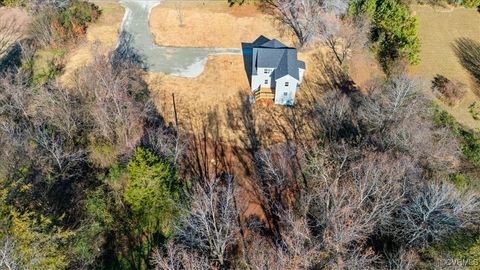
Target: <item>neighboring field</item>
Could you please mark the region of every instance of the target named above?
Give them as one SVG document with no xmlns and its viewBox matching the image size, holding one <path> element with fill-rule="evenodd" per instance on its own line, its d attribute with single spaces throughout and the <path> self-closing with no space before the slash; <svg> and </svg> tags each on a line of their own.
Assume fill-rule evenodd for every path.
<svg viewBox="0 0 480 270">
<path fill-rule="evenodd" d="M 64 75 L 59 79 L 64 83 L 68 83 L 72 75 L 78 68 L 87 64 L 92 58 L 92 53 L 97 53 L 104 54 L 113 49 L 117 42 L 119 35 L 122 19 L 124 15 L 124 9 L 120 4 L 114 3 L 109 3 L 95 2 L 102 9 L 102 14 L 98 22 L 94 23 L 88 28 L 86 40 L 69 53 L 66 58 L 67 60 Z"/>
<path fill-rule="evenodd" d="M 421 41 L 421 62 L 418 67 L 413 68 L 414 72 L 431 79 L 437 74 L 441 74 L 451 79 L 455 79 L 467 84 L 470 88 L 462 102 L 454 107 L 442 106 L 462 123 L 474 128 L 480 128 L 480 121 L 474 120 L 467 108 L 475 101 L 480 100 L 472 91 L 473 83 L 469 74 L 460 64 L 452 48 L 453 43 L 457 38 L 466 37 L 480 41 L 480 15 L 475 9 L 455 8 L 454 11 L 441 9 L 437 10 L 429 6 L 414 6 L 414 10 L 419 21 L 419 33 Z"/>
<path fill-rule="evenodd" d="M 273 18 L 263 14 L 253 5 L 248 5 L 229 7 L 226 1 L 200 1 L 180 2 L 168 1 L 156 7 L 152 11 L 150 19 L 150 25 L 157 44 L 167 46 L 190 47 L 211 47 L 240 48 L 242 42 L 251 42 L 256 39 L 259 35 L 264 35 L 270 38 L 278 38 L 288 45 L 292 45 L 293 40 L 291 35 L 281 34 L 274 22 Z M 180 15 L 184 24 L 182 26 L 180 22 Z"/>
</svg>

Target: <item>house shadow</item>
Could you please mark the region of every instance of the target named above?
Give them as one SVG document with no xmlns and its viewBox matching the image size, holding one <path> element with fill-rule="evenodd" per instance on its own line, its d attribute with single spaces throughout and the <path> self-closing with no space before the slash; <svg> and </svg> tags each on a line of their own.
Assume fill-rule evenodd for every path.
<svg viewBox="0 0 480 270">
<path fill-rule="evenodd" d="M 252 67 L 253 49 L 254 47 L 269 41 L 270 39 L 266 38 L 265 36 L 261 35 L 252 43 L 248 43 L 244 42 L 241 43 L 242 48 L 242 52 L 245 72 L 249 81 L 250 86 L 251 85 Z"/>
</svg>

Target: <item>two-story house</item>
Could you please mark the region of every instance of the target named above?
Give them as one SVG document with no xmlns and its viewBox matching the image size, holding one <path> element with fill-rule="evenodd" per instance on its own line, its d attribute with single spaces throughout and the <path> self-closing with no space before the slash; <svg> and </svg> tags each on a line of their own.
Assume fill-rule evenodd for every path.
<svg viewBox="0 0 480 270">
<path fill-rule="evenodd" d="M 300 84 L 305 70 L 305 63 L 297 59 L 297 50 L 287 46 L 275 39 L 271 40 L 264 38 L 256 41 L 252 46 L 252 52 L 253 56 L 252 63 L 251 88 L 256 97 L 272 97 L 275 104 L 286 105 L 293 105 L 295 101 L 295 95 Z"/>
</svg>

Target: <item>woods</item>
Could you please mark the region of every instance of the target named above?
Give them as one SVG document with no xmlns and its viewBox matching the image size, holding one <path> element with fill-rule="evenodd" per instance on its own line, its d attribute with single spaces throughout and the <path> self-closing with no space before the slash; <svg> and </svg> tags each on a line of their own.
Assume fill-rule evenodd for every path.
<svg viewBox="0 0 480 270">
<path fill-rule="evenodd" d="M 465 235 L 478 240 L 480 220 L 480 198 L 476 185 L 480 163 L 480 134 L 460 124 L 424 94 L 431 89 L 430 82 L 395 67 L 405 58 L 414 65 L 419 50 L 415 18 L 411 16 L 406 4 L 399 1 L 312 1 L 264 0 L 261 7 L 294 33 L 303 50 L 324 45 L 326 54 L 316 54 L 311 60 L 312 75 L 306 77 L 299 104 L 275 110 L 267 107 L 268 121 L 262 119 L 262 108 L 240 93 L 237 100 L 240 105 L 228 104 L 226 111 L 215 107 L 205 114 L 191 115 L 169 123 L 158 101 L 172 101 L 152 90 L 142 54 L 130 46 L 132 37 L 126 36 L 107 56 L 93 51 L 91 61 L 73 73 L 71 85 L 62 84 L 55 73 L 38 81 L 31 63 L 42 49 L 64 47 L 75 39 L 81 40 L 87 29 L 102 13 L 96 5 L 80 1 L 33 1 L 23 4 L 37 12 L 29 29 L 29 38 L 14 40 L 20 47 L 19 62 L 6 65 L 0 76 L 0 269 L 348 269 L 429 269 L 451 254 L 442 252 L 442 246 L 458 240 L 465 247 Z M 368 84 L 358 85 L 349 74 L 349 58 L 370 46 L 385 70 L 384 76 L 370 78 Z M 475 41 L 460 40 L 454 45 L 459 58 L 475 78 Z M 456 83 L 439 75 L 433 87 L 446 98 L 457 99 Z M 233 140 L 222 132 L 222 127 L 235 136 Z M 221 114 L 228 115 L 228 124 L 222 123 Z"/>
</svg>

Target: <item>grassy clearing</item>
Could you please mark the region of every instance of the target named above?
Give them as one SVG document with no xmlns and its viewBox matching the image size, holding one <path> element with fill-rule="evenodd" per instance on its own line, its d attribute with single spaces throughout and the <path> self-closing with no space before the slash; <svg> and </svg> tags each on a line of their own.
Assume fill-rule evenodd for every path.
<svg viewBox="0 0 480 270">
<path fill-rule="evenodd" d="M 35 56 L 34 60 L 32 64 L 33 69 L 33 79 L 34 83 L 38 84 L 42 84 L 49 80 L 54 78 L 60 74 L 62 67 L 62 60 L 67 51 L 63 48 L 44 48 L 37 52 Z"/>
<path fill-rule="evenodd" d="M 225 47 L 236 48 L 241 47 L 241 42 L 251 42 L 261 35 L 264 35 L 270 38 L 277 38 L 291 46 L 294 40 L 292 35 L 286 34 L 291 32 L 283 33 L 279 30 L 272 17 L 263 14 L 257 9 L 255 5 L 247 4 L 240 6 L 229 7 L 227 1 L 202 1 L 180 2 L 167 1 L 153 9 L 150 19 L 150 26 L 157 44 L 167 46 L 192 47 Z"/>
<path fill-rule="evenodd" d="M 480 41 L 480 17 L 478 12 L 474 9 L 457 8 L 450 10 L 428 6 L 423 6 L 415 5 L 413 9 L 419 22 L 419 34 L 421 42 L 421 50 L 420 54 L 421 62 L 418 66 L 414 67 L 412 71 L 431 80 L 436 74 L 440 74 L 448 78 L 460 81 L 466 83 L 469 89 L 461 102 L 456 107 L 449 107 L 443 104 L 441 106 L 451 114 L 461 123 L 471 128 L 480 128 L 480 121 L 474 119 L 469 109 L 470 105 L 475 102 L 480 100 L 473 92 L 474 83 L 470 75 L 461 65 L 452 47 L 456 39 L 466 37 Z M 429 95 L 434 96 L 430 91 Z"/>
</svg>

